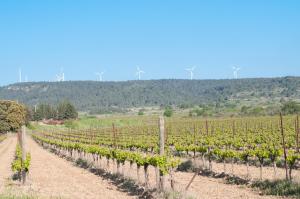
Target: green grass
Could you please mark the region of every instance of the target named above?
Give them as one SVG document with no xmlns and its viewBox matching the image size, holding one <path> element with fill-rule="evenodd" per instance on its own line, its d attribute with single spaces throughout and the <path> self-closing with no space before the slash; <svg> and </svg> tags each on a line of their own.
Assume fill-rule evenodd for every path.
<svg viewBox="0 0 300 199">
<path fill-rule="evenodd" d="M 268 180 L 264 181 L 258 181 L 252 184 L 252 187 L 260 189 L 265 195 L 287 196 L 293 196 L 297 198 L 300 198 L 300 184 L 298 183 L 293 182 L 285 180 L 281 180 L 271 181 Z"/>
<path fill-rule="evenodd" d="M 58 126 L 48 125 L 44 124 L 43 126 L 46 126 L 50 128 L 61 129 L 59 128 L 65 129 L 63 128 L 80 129 L 101 128 L 111 128 L 113 124 L 117 127 L 130 126 L 139 126 L 151 124 L 158 121 L 158 117 L 150 116 L 120 116 L 100 117 L 98 118 L 94 116 L 83 116 L 76 120 L 69 120 L 65 121 L 64 125 L 56 125 Z M 35 130 L 39 128 L 39 124 L 38 126 L 37 123 L 31 123 L 28 128 L 32 130 Z"/>
<path fill-rule="evenodd" d="M 79 129 L 95 128 L 112 127 L 113 122 L 116 126 L 131 126 L 142 125 L 146 123 L 150 119 L 151 121 L 151 117 L 145 116 L 134 116 L 114 117 L 104 117 L 102 118 L 90 117 L 84 116 L 86 117 L 81 117 L 80 119 L 71 121 L 66 121 L 64 126 L 68 128 Z"/>
</svg>

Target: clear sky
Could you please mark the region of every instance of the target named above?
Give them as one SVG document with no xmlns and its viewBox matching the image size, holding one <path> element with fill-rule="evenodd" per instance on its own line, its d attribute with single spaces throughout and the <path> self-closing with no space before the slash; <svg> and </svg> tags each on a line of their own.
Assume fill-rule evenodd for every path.
<svg viewBox="0 0 300 199">
<path fill-rule="evenodd" d="M 135 72 L 137 65 L 146 72 L 141 79 L 182 78 L 189 78 L 184 68 L 195 65 L 195 79 L 206 79 L 233 78 L 232 66 L 242 67 L 238 77 L 264 77 L 285 76 L 289 75 L 300 76 L 300 0 L 251 0 L 247 1 L 235 0 L 107 0 L 1 0 L 0 7 L 0 85 L 4 85 L 18 81 L 18 69 L 22 68 L 23 80 L 27 74 L 29 81 L 54 80 L 57 73 L 63 68 L 67 80 L 96 80 L 95 72 L 105 71 L 104 80 L 112 80 L 116 81 L 136 79 Z"/>
</svg>

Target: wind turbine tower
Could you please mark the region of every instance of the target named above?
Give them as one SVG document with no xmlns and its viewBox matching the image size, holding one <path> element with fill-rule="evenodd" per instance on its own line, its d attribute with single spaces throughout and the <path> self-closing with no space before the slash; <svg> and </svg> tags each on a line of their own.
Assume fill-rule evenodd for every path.
<svg viewBox="0 0 300 199">
<path fill-rule="evenodd" d="M 65 75 L 63 71 L 63 69 L 61 69 L 61 81 L 65 81 Z"/>
<path fill-rule="evenodd" d="M 194 75 L 194 71 L 196 67 L 195 66 L 191 68 L 188 68 L 184 69 L 190 73 L 190 79 L 193 80 Z"/>
<path fill-rule="evenodd" d="M 61 82 L 65 81 L 65 75 L 63 71 L 63 69 L 61 69 L 61 73 L 57 75 L 56 76 L 56 81 Z"/>
<path fill-rule="evenodd" d="M 103 76 L 104 72 L 99 73 L 98 71 L 97 73 L 95 73 L 97 77 L 97 81 L 103 81 Z"/>
<path fill-rule="evenodd" d="M 137 69 L 136 76 L 138 76 L 138 80 L 141 80 L 141 74 L 146 72 L 142 71 L 138 66 Z"/>
<path fill-rule="evenodd" d="M 242 68 L 236 67 L 232 67 L 233 71 L 233 73 L 234 79 L 238 79 L 238 71 Z"/>
<path fill-rule="evenodd" d="M 23 82 L 22 81 L 22 71 L 20 67 L 19 69 L 19 83 Z"/>
</svg>

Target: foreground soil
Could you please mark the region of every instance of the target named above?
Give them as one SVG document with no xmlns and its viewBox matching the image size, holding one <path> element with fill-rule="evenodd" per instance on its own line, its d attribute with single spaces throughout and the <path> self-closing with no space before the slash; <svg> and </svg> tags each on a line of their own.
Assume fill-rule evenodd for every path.
<svg viewBox="0 0 300 199">
<path fill-rule="evenodd" d="M 8 185 L 7 184 L 13 173 L 12 174 L 11 167 L 11 162 L 13 161 L 15 149 L 17 141 L 15 136 L 11 135 L 10 135 L 1 143 L 0 144 L 0 193 L 3 193 Z"/>
<path fill-rule="evenodd" d="M 0 149 L 1 154 L 0 159 L 1 185 L 6 184 L 10 184 L 11 187 L 7 186 L 1 193 L 5 192 L 9 192 L 9 194 L 36 196 L 39 198 L 53 198 L 92 199 L 96 198 L 119 199 L 124 199 L 135 198 L 134 196 L 130 196 L 126 193 L 119 191 L 114 185 L 83 169 L 75 167 L 69 162 L 43 149 L 39 146 L 29 137 L 27 137 L 26 143 L 28 151 L 31 153 L 32 158 L 30 172 L 26 186 L 20 186 L 15 182 L 9 182 L 9 178 L 12 174 L 10 171 L 10 165 L 13 158 L 14 150 L 16 142 L 16 137 L 11 137 L 1 144 Z M 1 175 L 5 173 L 5 176 Z"/>
<path fill-rule="evenodd" d="M 261 196 L 258 192 L 251 189 L 246 186 L 242 186 L 227 184 L 224 179 L 218 179 L 210 177 L 202 176 L 200 175 L 196 176 L 189 189 L 185 194 L 184 192 L 185 188 L 193 177 L 194 173 L 178 172 L 174 172 L 175 186 L 175 190 L 179 192 L 184 193 L 183 196 L 187 198 L 208 199 L 278 199 L 282 197 L 274 196 Z M 152 166 L 149 171 L 150 181 L 150 185 L 155 188 L 156 185 L 156 179 L 155 170 Z M 132 172 L 128 163 L 125 166 L 125 173 L 129 174 L 129 178 L 130 177 L 137 180 L 136 172 Z M 166 181 L 166 187 L 170 189 L 170 180 L 167 176 Z M 139 177 L 140 181 L 144 182 L 143 172 L 141 172 Z M 116 171 L 116 168 L 113 169 Z"/>
<path fill-rule="evenodd" d="M 125 193 L 120 191 L 112 184 L 105 180 L 100 178 L 89 172 L 83 169 L 75 167 L 69 162 L 43 149 L 35 142 L 28 136 L 28 147 L 32 155 L 32 165 L 31 169 L 30 178 L 32 185 L 31 187 L 34 192 L 38 192 L 42 196 L 52 197 L 73 198 L 79 198 L 77 199 L 90 198 L 88 199 L 95 198 L 120 199 L 135 198 L 132 196 L 130 196 Z"/>
</svg>

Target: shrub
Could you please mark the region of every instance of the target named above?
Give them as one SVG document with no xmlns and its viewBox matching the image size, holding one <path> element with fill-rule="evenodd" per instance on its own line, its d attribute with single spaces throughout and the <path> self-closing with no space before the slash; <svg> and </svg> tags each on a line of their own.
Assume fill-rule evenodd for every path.
<svg viewBox="0 0 300 199">
<path fill-rule="evenodd" d="M 144 115 L 144 110 L 140 109 L 138 113 L 139 117 L 140 116 Z"/>
<path fill-rule="evenodd" d="M 300 104 L 294 101 L 288 101 L 290 102 L 285 102 L 282 107 L 282 109 L 281 109 L 284 114 L 293 114 L 300 113 Z"/>
<path fill-rule="evenodd" d="M 269 195 L 289 196 L 293 196 L 300 197 L 300 184 L 285 180 L 281 180 L 271 181 L 267 180 L 265 181 L 258 181 L 252 184 L 253 189 L 254 188 L 258 188 L 263 191 L 264 194 Z"/>
</svg>

